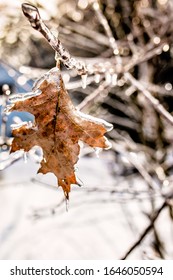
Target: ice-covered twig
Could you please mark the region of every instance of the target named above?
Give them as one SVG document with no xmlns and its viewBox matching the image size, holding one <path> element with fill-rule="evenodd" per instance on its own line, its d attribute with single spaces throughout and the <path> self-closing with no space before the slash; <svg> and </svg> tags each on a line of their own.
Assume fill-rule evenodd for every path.
<svg viewBox="0 0 173 280">
<path fill-rule="evenodd" d="M 147 90 L 143 84 L 138 81 L 129 73 L 124 73 L 125 78 L 140 91 L 141 91 L 148 101 L 152 104 L 156 111 L 162 115 L 172 126 L 173 124 L 173 117 L 161 104 L 158 99 L 157 99 Z"/>
<path fill-rule="evenodd" d="M 78 111 L 79 110 L 85 109 L 84 108 L 92 103 L 95 98 L 96 100 L 96 97 L 102 93 L 102 92 L 108 88 L 109 88 L 109 86 L 107 82 L 108 81 L 105 81 L 101 83 L 97 89 L 96 89 L 81 102 L 77 107 Z"/>
<path fill-rule="evenodd" d="M 162 42 L 157 46 L 151 49 L 149 49 L 146 47 L 143 49 L 138 50 L 138 54 L 136 51 L 130 60 L 128 61 L 124 67 L 124 72 L 128 72 L 129 71 L 135 66 L 146 61 L 148 61 L 154 57 L 162 53 L 163 49 L 163 47 L 167 44 L 164 40 L 164 42 Z"/>
<path fill-rule="evenodd" d="M 122 64 L 122 60 L 119 54 L 118 46 L 116 41 L 113 35 L 107 20 L 103 13 L 102 12 L 99 5 L 98 0 L 91 0 L 92 5 L 95 12 L 98 18 L 98 19 L 103 27 L 107 36 L 109 40 L 109 42 L 114 54 L 116 57 L 117 62 L 120 66 Z"/>
<path fill-rule="evenodd" d="M 54 35 L 49 29 L 43 21 L 38 10 L 35 6 L 32 5 L 27 3 L 23 3 L 22 5 L 22 9 L 25 16 L 26 16 L 30 23 L 33 28 L 37 30 L 44 36 L 51 46 L 56 52 L 59 58 L 68 69 L 76 69 L 79 75 L 85 75 L 87 71 L 84 63 L 75 59 L 76 58 L 71 57 L 70 53 L 63 46 L 60 40 L 54 36 Z"/>
<path fill-rule="evenodd" d="M 158 212 L 155 212 L 151 219 L 151 221 L 147 228 L 146 228 L 140 236 L 139 238 L 129 249 L 121 259 L 121 260 L 125 260 L 130 254 L 143 240 L 152 229 L 154 225 L 154 224 L 157 219 L 159 215 L 162 211 L 168 204 L 166 200 L 157 211 Z"/>
</svg>

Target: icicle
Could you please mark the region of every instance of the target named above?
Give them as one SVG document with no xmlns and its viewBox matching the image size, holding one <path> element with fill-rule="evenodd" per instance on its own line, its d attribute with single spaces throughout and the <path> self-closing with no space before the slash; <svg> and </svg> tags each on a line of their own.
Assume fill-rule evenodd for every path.
<svg viewBox="0 0 173 280">
<path fill-rule="evenodd" d="M 27 128 L 29 129 L 33 127 L 33 125 L 32 121 L 28 121 L 27 124 Z"/>
<path fill-rule="evenodd" d="M 106 137 L 104 137 L 105 141 L 106 148 L 104 149 L 107 150 L 109 149 L 112 148 L 112 145 Z"/>
<path fill-rule="evenodd" d="M 74 172 L 77 172 L 79 169 L 77 165 L 75 166 L 74 167 Z"/>
<path fill-rule="evenodd" d="M 28 157 L 27 156 L 27 152 L 24 152 L 23 156 L 24 160 L 24 163 L 27 163 Z"/>
<path fill-rule="evenodd" d="M 99 158 L 99 156 L 100 152 L 104 149 L 97 147 L 93 149 L 95 150 L 95 153 L 97 158 Z"/>
<path fill-rule="evenodd" d="M 55 51 L 55 56 L 54 57 L 56 62 L 59 64 L 60 60 L 60 54 L 59 53 Z M 58 37 L 58 36 L 57 35 L 57 37 Z"/>
<path fill-rule="evenodd" d="M 100 82 L 100 78 L 101 78 L 100 74 L 95 74 L 94 79 L 95 79 L 95 83 L 99 83 Z"/>
<path fill-rule="evenodd" d="M 65 200 L 66 204 L 66 210 L 68 213 L 69 207 L 69 199 L 67 199 Z"/>
<path fill-rule="evenodd" d="M 111 74 L 108 72 L 106 72 L 105 78 L 106 80 L 106 82 L 109 86 L 111 84 L 112 80 Z"/>
<path fill-rule="evenodd" d="M 111 82 L 112 86 L 116 86 L 117 84 L 117 74 L 114 73 L 111 78 Z"/>
<path fill-rule="evenodd" d="M 85 89 L 87 84 L 87 74 L 83 75 L 81 75 L 82 83 L 82 88 Z"/>
<path fill-rule="evenodd" d="M 78 143 L 81 149 L 85 148 L 84 147 L 84 143 L 80 140 L 79 139 Z"/>
<path fill-rule="evenodd" d="M 38 146 L 34 146 L 29 152 L 29 156 L 31 159 L 37 163 L 40 163 L 43 159 L 43 155 L 42 148 Z"/>
<path fill-rule="evenodd" d="M 81 178 L 80 180 L 76 175 L 76 180 L 77 184 L 79 187 L 83 187 L 84 185 L 82 181 L 81 182 Z"/>
</svg>

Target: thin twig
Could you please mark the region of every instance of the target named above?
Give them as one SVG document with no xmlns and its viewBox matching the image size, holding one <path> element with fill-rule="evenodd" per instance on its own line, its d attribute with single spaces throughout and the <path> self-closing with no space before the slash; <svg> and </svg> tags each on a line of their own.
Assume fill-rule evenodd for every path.
<svg viewBox="0 0 173 280">
<path fill-rule="evenodd" d="M 149 185 L 151 191 L 152 190 L 157 190 L 158 188 L 158 183 L 156 183 L 156 182 L 149 173 L 140 162 L 138 158 L 138 156 L 137 152 L 129 152 L 124 149 L 122 144 L 114 143 L 116 142 L 112 141 L 112 148 L 116 151 L 120 153 L 135 167 L 144 179 L 147 184 Z"/>
<path fill-rule="evenodd" d="M 129 255 L 143 240 L 153 227 L 154 226 L 154 222 L 155 222 L 159 215 L 162 211 L 168 204 L 167 205 L 167 201 L 165 201 L 162 205 L 156 212 L 151 219 L 151 221 L 147 228 L 145 229 L 138 239 L 130 248 L 121 259 L 121 260 L 125 260 Z"/>
<path fill-rule="evenodd" d="M 157 112 L 161 114 L 172 126 L 173 124 L 173 116 L 160 104 L 159 100 L 158 100 L 145 88 L 143 84 L 142 84 L 138 81 L 129 73 L 125 73 L 124 75 L 127 80 L 131 82 L 140 92 L 141 90 L 141 92 L 153 106 Z"/>
<path fill-rule="evenodd" d="M 119 54 L 118 46 L 116 41 L 113 35 L 110 27 L 106 18 L 102 12 L 100 8 L 100 6 L 97 0 L 93 0 L 93 1 L 92 5 L 95 12 L 99 20 L 102 25 L 109 40 L 110 45 L 113 51 L 113 53 L 116 57 L 117 63 L 121 65 L 122 64 L 122 60 Z"/>
<path fill-rule="evenodd" d="M 45 24 L 42 20 L 39 12 L 37 8 L 31 4 L 25 3 L 23 4 L 22 5 L 22 9 L 25 16 L 26 16 L 30 23 L 32 27 L 40 32 L 46 39 L 51 46 L 56 52 L 59 58 L 68 69 L 76 69 L 79 75 L 85 75 L 87 71 L 86 70 L 84 63 L 81 62 L 72 57 L 71 56 L 69 52 L 63 46 L 60 40 L 54 36 L 54 35 Z"/>
<path fill-rule="evenodd" d="M 154 57 L 161 54 L 163 50 L 163 48 L 166 43 L 167 42 L 161 42 L 159 45 L 150 50 L 147 49 L 147 47 L 145 53 L 141 48 L 141 52 L 137 51 L 139 52 L 139 54 L 135 53 L 129 61 L 124 67 L 124 72 L 127 72 L 135 66 L 139 64 L 149 60 Z"/>
<path fill-rule="evenodd" d="M 105 82 L 102 82 L 96 90 L 95 90 L 82 101 L 77 107 L 78 110 L 82 110 L 83 109 L 87 106 L 93 102 L 93 100 L 105 90 L 108 88 L 108 84 L 107 81 L 103 81 Z"/>
</svg>

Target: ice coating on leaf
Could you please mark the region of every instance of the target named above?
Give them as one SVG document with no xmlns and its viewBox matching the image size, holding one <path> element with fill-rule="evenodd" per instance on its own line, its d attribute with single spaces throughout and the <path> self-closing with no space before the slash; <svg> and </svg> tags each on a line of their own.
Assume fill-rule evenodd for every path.
<svg viewBox="0 0 173 280">
<path fill-rule="evenodd" d="M 105 147 L 106 145 L 105 150 L 111 149 L 112 148 L 112 144 L 110 143 L 106 137 L 104 137 L 105 139 Z"/>
<path fill-rule="evenodd" d="M 9 104 L 11 105 L 7 105 L 4 109 L 5 114 L 8 115 L 10 114 L 12 109 L 14 106 L 14 104 Z"/>
<path fill-rule="evenodd" d="M 51 172 L 57 177 L 58 185 L 62 187 L 66 198 L 68 199 L 71 185 L 75 184 L 79 184 L 75 174 L 75 166 L 79 158 L 80 149 L 79 140 L 94 148 L 101 148 L 106 149 L 110 148 L 110 144 L 104 134 L 112 129 L 112 125 L 104 120 L 87 115 L 81 112 L 75 108 L 65 88 L 60 72 L 58 68 L 54 68 L 46 74 L 46 78 L 38 82 L 36 88 L 38 89 L 43 93 L 21 101 L 16 102 L 11 110 L 26 111 L 34 115 L 35 117 L 35 121 L 32 126 L 25 123 L 24 125 L 16 127 L 13 131 L 14 139 L 12 143 L 11 152 L 13 152 L 22 149 L 27 153 L 32 147 L 37 146 L 41 147 L 43 152 L 43 157 L 38 173 L 42 173 L 45 174 Z"/>
<path fill-rule="evenodd" d="M 81 117 L 86 119 L 87 120 L 95 122 L 99 124 L 102 124 L 105 128 L 107 132 L 112 130 L 113 129 L 113 125 L 102 119 L 98 118 L 95 117 L 84 113 L 80 111 L 78 111 L 78 113 Z"/>
<path fill-rule="evenodd" d="M 37 96 L 41 94 L 41 90 L 37 90 L 26 94 L 19 94 L 13 95 L 13 96 L 9 98 L 9 102 L 11 103 L 15 103 L 19 101 L 23 101 L 32 97 L 33 97 Z"/>
<path fill-rule="evenodd" d="M 25 122 L 27 121 L 19 123 L 11 124 L 11 126 L 12 130 L 17 129 L 21 129 L 19 128 L 24 127 L 28 129 L 33 127 L 33 123 L 31 121 Z"/>
<path fill-rule="evenodd" d="M 28 122 L 22 122 L 17 124 L 15 123 L 16 124 L 11 124 L 12 131 L 14 129 L 18 129 L 22 127 L 23 126 L 27 126 L 28 124 Z"/>
<path fill-rule="evenodd" d="M 34 82 L 33 89 L 34 92 L 38 90 L 39 90 L 39 88 L 43 81 L 47 79 L 48 77 L 47 73 L 45 74 L 39 78 Z"/>
<path fill-rule="evenodd" d="M 57 67 L 54 67 L 42 76 L 36 80 L 33 86 L 33 90 L 37 95 L 37 92 L 40 92 L 41 93 L 40 87 L 42 83 L 46 80 L 52 82 L 50 81 L 55 82 L 58 84 L 56 85 L 58 85 L 60 81 L 59 76 L 59 72 L 57 71 L 59 71 Z"/>
<path fill-rule="evenodd" d="M 76 175 L 76 180 L 77 184 L 79 187 L 83 187 L 84 185 L 84 183 L 80 180 L 82 179 L 79 179 Z"/>
</svg>

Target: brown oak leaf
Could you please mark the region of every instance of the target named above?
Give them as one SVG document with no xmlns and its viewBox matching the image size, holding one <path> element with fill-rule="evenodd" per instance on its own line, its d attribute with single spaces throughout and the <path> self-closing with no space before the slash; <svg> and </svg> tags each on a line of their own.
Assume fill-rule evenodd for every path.
<svg viewBox="0 0 173 280">
<path fill-rule="evenodd" d="M 14 138 L 12 143 L 11 152 L 14 152 L 21 149 L 27 152 L 34 146 L 40 146 L 43 151 L 43 157 L 38 173 L 42 173 L 45 174 L 49 172 L 54 173 L 58 180 L 58 185 L 63 188 L 66 197 L 68 200 L 71 184 L 77 184 L 76 177 L 74 171 L 74 167 L 78 160 L 78 156 L 80 151 L 80 147 L 78 141 L 80 140 L 92 147 L 109 148 L 110 144 L 104 134 L 108 131 L 112 129 L 112 125 L 105 121 L 82 113 L 75 108 L 65 88 L 60 72 L 59 68 L 52 68 L 38 84 L 37 92 L 41 92 L 32 97 L 26 98 L 22 101 L 17 101 L 9 111 L 27 111 L 35 116 L 35 122 L 31 125 L 25 124 L 18 128 L 13 129 L 13 134 Z"/>
</svg>

